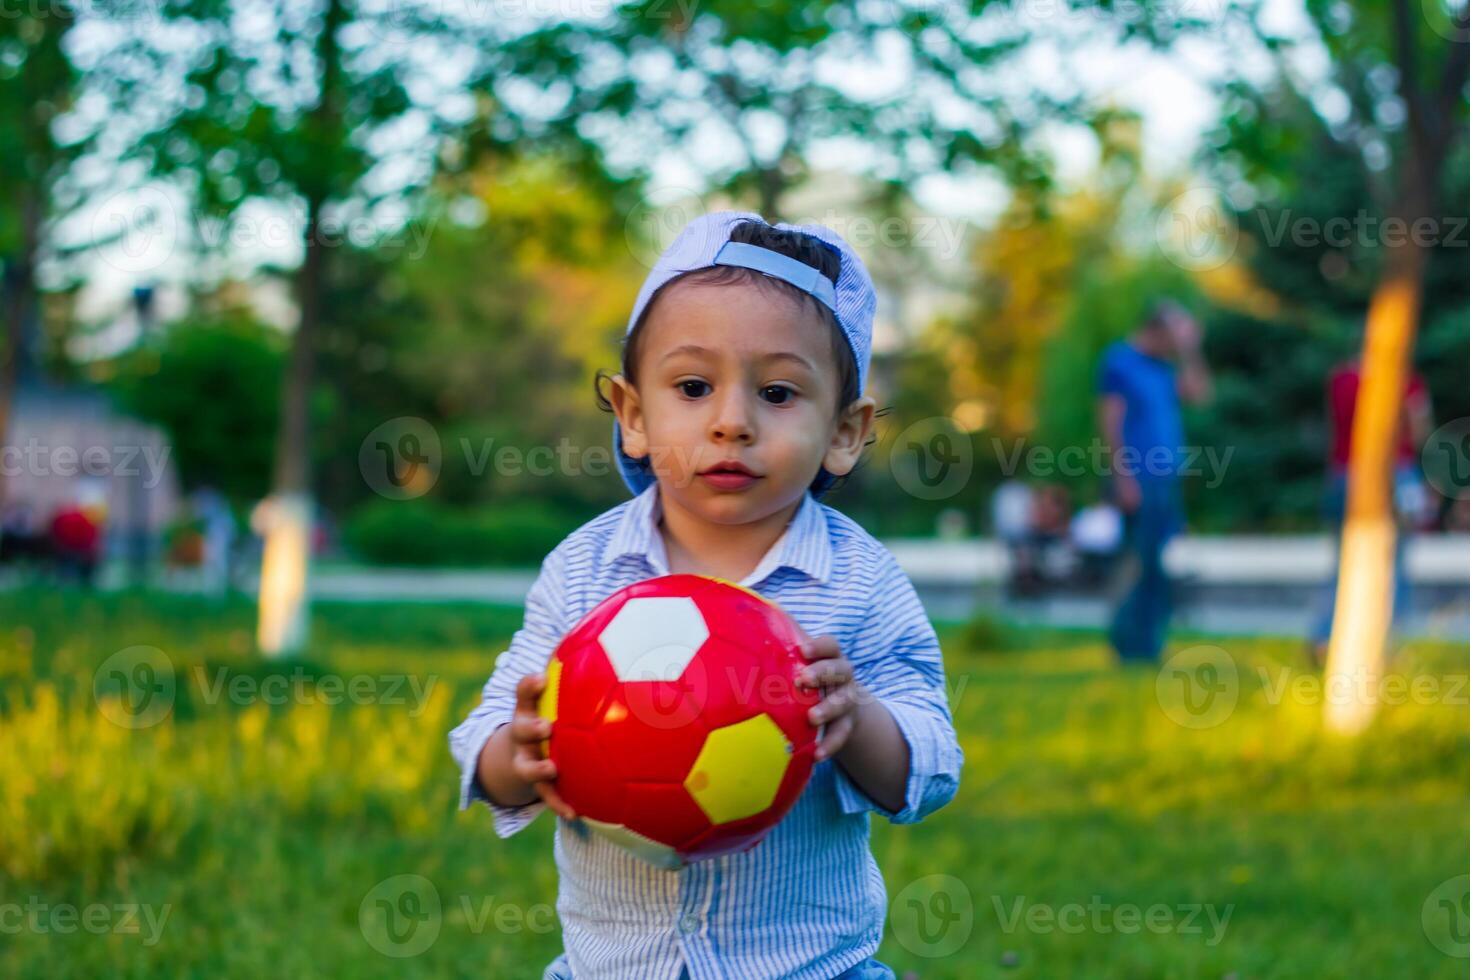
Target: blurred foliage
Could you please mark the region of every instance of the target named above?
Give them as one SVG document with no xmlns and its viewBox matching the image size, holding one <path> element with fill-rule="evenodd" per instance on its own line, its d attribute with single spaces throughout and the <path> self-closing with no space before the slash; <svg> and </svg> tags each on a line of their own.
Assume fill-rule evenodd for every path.
<svg viewBox="0 0 1470 980">
<path fill-rule="evenodd" d="M 1335 360 L 1351 351 L 1382 251 L 1357 239 L 1345 248 L 1273 239 L 1279 223 L 1383 213 L 1403 132 L 1382 9 L 1312 2 L 1304 9 L 1330 58 L 1325 76 L 1304 78 L 1246 0 L 1207 11 L 1174 4 L 1064 3 L 1073 21 L 1018 17 L 1025 4 L 658 3 L 631 2 L 560 16 L 471 23 L 437 5 L 190 1 L 165 5 L 159 18 L 111 23 L 117 44 L 88 49 L 84 80 L 111 92 L 147 86 L 157 105 L 128 121 L 130 151 L 189 198 L 181 240 L 197 297 L 223 268 L 231 232 L 250 231 L 262 204 L 299 219 L 308 261 L 254 273 L 286 281 L 302 315 L 318 376 L 309 391 L 314 489 L 344 519 L 373 498 L 356 464 L 364 436 L 390 418 L 421 417 L 440 435 L 443 465 L 428 501 L 469 521 L 480 508 L 543 504 L 570 528 L 627 496 L 608 458 L 610 419 L 592 405 L 593 371 L 615 365 L 625 317 L 649 261 L 686 213 L 656 209 L 647 180 L 652 161 L 685 152 L 704 178 L 697 207 L 755 202 L 777 216 L 797 200 L 852 182 L 839 208 L 858 219 L 922 220 L 909 191 L 923 173 L 1002 176 L 1010 202 L 995 224 L 974 237 L 958 279 L 968 302 L 931 324 L 900 322 L 906 344 L 874 355 L 873 391 L 891 411 L 849 484 L 827 498 L 879 535 L 929 534 L 946 508 L 978 516 L 1016 448 L 1087 446 L 1094 440 L 1095 365 L 1104 345 L 1130 332 L 1155 297 L 1181 298 L 1204 320 L 1219 398 L 1188 417 L 1189 440 L 1232 456 L 1221 487 L 1187 484 L 1195 526 L 1214 531 L 1313 526 L 1325 433 L 1320 385 Z M 1068 24 L 1162 47 L 1223 24 L 1261 39 L 1265 72 L 1248 80 L 1221 72 L 1222 117 L 1202 161 L 1234 201 L 1241 235 L 1233 264 L 1192 274 L 1161 256 L 1152 222 L 1183 181 L 1143 172 L 1143 124 L 1131 111 L 1081 102 L 1064 86 L 995 85 L 1035 47 L 1055 53 L 1078 41 Z M 187 483 L 216 482 L 241 503 L 266 487 L 281 385 L 264 379 L 267 351 L 243 352 L 239 378 L 222 377 L 233 336 L 203 304 L 118 365 L 116 387 L 130 409 L 170 428 Z M 56 33 L 65 18 L 24 15 L 0 27 L 0 96 L 30 107 L 5 123 L 20 141 L 50 138 L 78 80 Z M 1443 247 L 1432 267 L 1419 353 L 1442 419 L 1470 415 L 1470 390 L 1457 381 L 1470 350 L 1470 291 L 1457 250 Z M 973 479 L 952 498 L 921 500 L 893 480 L 891 455 L 910 424 L 951 418 L 973 457 Z M 1089 127 L 1098 153 L 1093 172 L 1059 187 L 1035 136 L 1058 120 Z M 869 247 L 883 298 L 946 286 L 921 246 Z M 1444 179 L 1444 214 L 1470 211 L 1470 153 L 1462 144 Z M 1430 15 L 1415 24 L 1426 77 L 1442 69 L 1446 46 Z M 859 177 L 814 172 L 815 154 L 848 140 Z M 370 225 L 375 239 L 318 240 L 315 219 Z M 548 476 L 496 463 L 505 450 L 557 455 Z M 1098 493 L 1097 473 L 1060 477 L 1080 504 Z M 34 178 L 35 155 L 7 160 L 19 189 Z M 698 155 L 715 140 L 733 149 L 718 167 Z M 203 380 L 168 382 L 197 362 Z M 193 336 L 209 320 L 215 340 Z"/>
<path fill-rule="evenodd" d="M 537 500 L 518 500 L 475 509 L 452 508 L 429 500 L 379 500 L 356 508 L 343 527 L 343 540 L 353 557 L 379 565 L 472 566 L 497 565 L 536 567 L 567 533 L 567 515 L 550 504 Z"/>
<path fill-rule="evenodd" d="M 1091 447 L 1099 437 L 1096 419 L 1097 375 L 1103 351 L 1109 344 L 1130 334 L 1142 322 L 1154 301 L 1167 296 L 1190 305 L 1197 297 L 1197 289 L 1183 272 L 1154 254 L 1140 255 L 1115 247 L 1090 256 L 1076 271 L 1064 321 L 1047 345 L 1038 400 L 1037 444 L 1056 450 L 1071 446 Z M 1061 475 L 1055 479 L 1088 498 L 1101 493 L 1102 475 L 1089 468 L 1085 474 Z M 1195 438 L 1192 426 L 1186 426 L 1186 438 Z"/>
<path fill-rule="evenodd" d="M 901 403 L 913 418 L 948 416 L 970 438 L 975 470 L 972 487 L 954 501 L 973 514 L 985 514 L 988 491 L 1005 478 L 1061 484 L 1071 490 L 1075 504 L 1085 504 L 1100 494 L 1101 476 L 1088 464 L 1081 473 L 1051 465 L 1027 467 L 1033 452 L 1092 446 L 1096 440 L 1096 371 L 1104 347 L 1134 330 L 1155 300 L 1167 296 L 1201 307 L 1202 285 L 1151 247 L 1139 247 L 1140 226 L 1150 225 L 1159 196 L 1167 190 L 1154 185 L 1142 171 L 1139 120 L 1131 113 L 1117 112 L 1095 119 L 1098 154 L 1095 169 L 1074 187 L 1037 195 L 1016 193 L 994 226 L 981 232 L 968 259 L 970 291 L 961 311 L 934 321 L 901 371 Z"/>
<path fill-rule="evenodd" d="M 1076 378 L 1067 377 L 1064 385 L 1046 385 L 1050 359 L 1074 353 L 1079 336 L 1057 341 L 1058 334 L 1077 317 L 1087 317 L 1089 329 L 1109 340 L 1118 335 L 1117 325 L 1091 326 L 1099 317 L 1091 302 L 1099 296 L 1081 297 L 1091 279 L 1119 279 L 1136 260 L 1127 252 L 1123 225 L 1147 191 L 1141 184 L 1141 120 L 1133 113 L 1111 112 L 1093 121 L 1099 159 L 1091 175 L 1075 191 L 1038 194 L 1017 190 L 995 226 L 980 237 L 971 256 L 970 303 L 964 314 L 935 323 L 935 341 L 948 353 L 950 394 L 958 404 L 972 400 L 987 431 L 1006 438 L 1032 434 L 1038 424 L 1038 414 L 1056 407 L 1056 395 L 1075 390 Z"/>
<path fill-rule="evenodd" d="M 490 90 L 502 96 L 501 126 L 511 140 L 604 148 L 622 164 L 645 176 L 661 150 L 673 149 L 706 178 L 704 192 L 726 192 L 772 220 L 782 218 L 784 194 L 809 175 L 808 152 L 821 140 L 847 140 L 860 149 L 868 177 L 906 182 L 921 174 L 991 168 L 1014 185 L 1045 186 L 1050 180 L 1050 166 L 1028 137 L 1039 118 L 1077 112 L 1075 102 L 1039 88 L 1021 91 L 994 82 L 1024 51 L 1029 21 L 1011 14 L 1009 3 L 962 5 L 771 0 L 755 5 L 734 0 L 705 0 L 697 5 L 634 0 L 618 4 L 603 15 L 554 19 L 505 42 L 500 52 L 501 77 Z M 713 162 L 700 151 L 716 141 L 739 148 L 727 161 Z M 552 100 L 531 100 L 512 90 L 527 83 L 556 93 Z M 870 81 L 860 96 L 830 61 Z M 999 8 L 980 31 L 976 22 L 984 7 Z M 632 141 L 644 148 L 631 156 L 621 144 Z"/>
<path fill-rule="evenodd" d="M 610 202 L 617 185 L 587 184 L 557 158 L 543 156 L 487 167 L 466 184 L 447 185 L 401 248 L 340 255 L 328 288 L 333 320 L 322 332 L 318 353 L 321 397 L 329 403 L 319 426 L 319 484 L 324 503 L 345 510 L 371 498 L 357 465 L 359 445 L 371 430 L 393 417 L 408 415 L 426 419 L 439 434 L 444 462 L 431 499 L 461 508 L 533 500 L 563 513 L 565 531 L 627 495 L 611 466 L 609 418 L 594 407 L 593 375 L 598 367 L 617 369 L 618 344 L 644 270 L 635 262 L 629 235 Z M 555 460 L 551 467 L 530 466 L 532 452 Z M 502 464 L 502 452 L 523 464 Z"/>
<path fill-rule="evenodd" d="M 275 441 L 285 337 L 276 329 L 261 324 L 243 312 L 186 320 L 168 326 L 113 363 L 110 387 L 124 410 L 161 426 L 167 433 L 185 487 L 214 486 L 239 507 L 247 507 L 267 491 Z"/>
<path fill-rule="evenodd" d="M 610 418 L 595 408 L 592 378 L 597 367 L 616 368 L 619 342 L 642 272 L 632 255 L 636 244 L 609 203 L 616 186 L 588 186 L 554 159 L 540 156 L 485 169 L 469 181 L 447 184 L 400 236 L 369 249 L 341 248 L 327 272 L 328 318 L 316 338 L 317 381 L 311 397 L 319 496 L 329 508 L 349 515 L 362 504 L 379 505 L 365 521 L 379 542 L 393 537 L 384 515 L 396 505 L 374 496 L 358 468 L 359 447 L 372 429 L 397 416 L 416 416 L 430 423 L 441 437 L 442 469 L 429 501 L 466 529 L 491 527 L 493 504 L 516 514 L 555 515 L 563 533 L 627 495 L 610 462 Z M 286 336 L 239 311 L 167 324 L 106 367 L 122 407 L 168 430 L 186 485 L 214 484 L 243 506 L 269 489 Z M 502 563 L 510 553 L 533 565 L 545 554 L 495 549 L 476 559 L 461 543 L 445 552 L 445 561 Z M 494 538 L 485 532 L 471 536 L 480 545 Z"/>
<path fill-rule="evenodd" d="M 315 353 L 323 323 L 338 316 L 326 290 L 339 250 L 365 226 L 383 238 L 417 207 L 418 198 L 440 169 L 466 165 L 486 146 L 480 116 L 453 98 L 457 87 L 445 77 L 421 70 L 419 59 L 457 60 L 471 80 L 482 67 L 478 51 L 494 49 L 485 35 L 437 16 L 340 0 L 307 5 L 268 1 L 183 0 L 162 5 L 130 33 L 135 45 L 127 52 L 153 64 L 160 110 L 135 150 L 155 175 L 175 181 L 189 194 L 196 228 L 228 243 L 241 233 L 256 242 L 270 235 L 261 228 L 272 220 L 249 208 L 269 203 L 293 215 L 302 259 L 291 277 L 298 313 L 284 374 L 272 487 L 277 492 L 312 492 L 312 457 L 320 453 L 313 427 Z M 193 43 L 177 44 L 182 33 Z"/>
<path fill-rule="evenodd" d="M 1327 122 L 1318 103 L 1323 93 L 1284 68 L 1263 86 L 1234 80 L 1224 87 L 1224 111 L 1200 163 L 1240 204 L 1224 203 L 1235 219 L 1234 260 L 1220 268 L 1193 271 L 1173 263 L 1158 247 L 1153 221 L 1183 187 L 1156 183 L 1140 170 L 1136 123 L 1125 114 L 1095 119 L 1099 166 L 1081 185 L 1036 197 L 1018 191 L 996 225 L 982 234 L 972 256 L 974 286 L 965 312 L 936 321 L 902 372 L 904 404 L 920 414 L 949 415 L 963 428 L 975 425 L 976 479 L 988 486 L 1005 474 L 986 466 L 1017 447 L 1089 447 L 1096 440 L 1096 369 L 1105 345 L 1132 332 L 1155 299 L 1172 296 L 1194 310 L 1205 326 L 1205 352 L 1216 377 L 1216 399 L 1208 406 L 1186 409 L 1186 440 L 1228 462 L 1218 485 L 1199 478 L 1185 480 L 1191 525 L 1207 532 L 1317 528 L 1328 435 L 1325 413 L 1325 382 L 1334 365 L 1357 354 L 1364 315 L 1385 253 L 1381 223 L 1392 203 L 1392 146 L 1403 134 L 1373 109 L 1393 99 L 1375 13 L 1313 9 L 1318 26 L 1332 34 L 1335 79 L 1353 99 L 1351 123 Z M 1470 416 L 1470 392 L 1459 380 L 1470 357 L 1470 283 L 1463 270 L 1467 233 L 1456 216 L 1470 213 L 1470 148 L 1462 142 L 1444 170 L 1438 231 L 1443 236 L 1429 267 L 1416 364 L 1428 380 L 1438 421 Z M 1078 504 L 1097 498 L 1103 480 L 1090 468 L 1083 474 L 1019 472 L 1022 478 L 1065 484 Z M 1322 228 L 1347 228 L 1346 241 L 1328 242 Z M 1443 47 L 1426 36 L 1426 51 Z"/>
<path fill-rule="evenodd" d="M 308 220 L 316 220 L 324 204 L 369 208 L 421 184 L 432 169 L 423 167 L 452 126 L 443 116 L 444 103 L 413 99 L 408 92 L 415 51 L 448 56 L 448 46 L 473 42 L 443 19 L 395 17 L 396 11 L 336 0 L 304 5 L 264 0 L 180 0 L 158 6 L 159 24 L 142 17 L 133 25 L 137 46 L 125 53 L 149 57 L 158 87 L 159 123 L 138 145 L 158 175 L 184 177 L 202 219 L 227 219 L 251 201 L 269 200 L 303 206 Z M 364 177 L 390 162 L 419 179 L 371 189 Z M 419 138 L 405 145 L 382 138 L 391 128 L 412 123 Z M 192 43 L 178 48 L 185 31 Z"/>
<path fill-rule="evenodd" d="M 38 269 L 44 257 L 54 258 L 59 250 L 47 234 L 48 223 L 66 216 L 84 202 L 82 194 L 66 181 L 74 163 L 91 148 L 99 130 L 96 103 L 107 104 L 107 72 L 96 73 L 91 88 L 94 103 L 92 117 L 72 112 L 80 96 L 83 74 L 68 55 L 76 12 L 70 3 L 27 4 L 5 10 L 0 19 L 0 147 L 0 279 L 0 440 L 8 433 L 13 395 L 26 370 L 43 356 L 38 329 L 43 314 L 38 298 Z M 5 498 L 4 474 L 0 474 L 0 499 Z"/>
<path fill-rule="evenodd" d="M 1299 528 L 1316 523 L 1328 445 L 1324 387 L 1331 369 L 1360 350 L 1366 308 L 1388 251 L 1382 224 L 1394 205 L 1393 183 L 1404 136 L 1401 115 L 1386 107 L 1395 100 L 1385 9 L 1310 7 L 1332 55 L 1330 86 L 1345 96 L 1345 118 L 1324 119 L 1321 89 L 1286 71 L 1264 86 L 1233 84 L 1227 88 L 1221 119 L 1200 162 L 1233 196 L 1225 201 L 1239 231 L 1238 256 L 1255 284 L 1275 298 L 1271 308 L 1251 310 L 1223 296 L 1207 322 L 1206 351 L 1217 372 L 1217 403 L 1194 419 L 1201 442 L 1231 448 L 1236 455 L 1218 492 L 1195 495 L 1204 522 L 1220 529 Z M 1461 140 L 1440 176 L 1436 245 L 1431 248 L 1414 362 L 1429 386 L 1437 423 L 1470 416 L 1470 392 L 1463 383 L 1463 365 L 1470 362 L 1470 280 L 1465 277 L 1465 250 L 1470 240 L 1463 216 L 1470 213 L 1470 146 Z M 1446 48 L 1442 37 L 1428 33 L 1419 40 L 1420 69 L 1438 71 Z M 1464 99 L 1451 111 L 1464 117 Z"/>
<path fill-rule="evenodd" d="M 0 21 L 0 144 L 8 148 L 0 157 L 0 255 L 9 274 L 32 275 L 32 268 L 14 269 L 16 263 L 32 264 L 39 241 L 33 239 L 43 214 L 51 210 L 55 182 L 64 176 L 69 165 L 87 146 L 93 132 L 75 129 L 80 121 L 72 118 L 70 132 L 86 138 L 57 138 L 56 122 L 73 108 L 83 75 L 66 53 L 67 35 L 77 22 L 69 4 L 57 2 L 45 9 L 38 6 L 11 8 Z"/>
</svg>

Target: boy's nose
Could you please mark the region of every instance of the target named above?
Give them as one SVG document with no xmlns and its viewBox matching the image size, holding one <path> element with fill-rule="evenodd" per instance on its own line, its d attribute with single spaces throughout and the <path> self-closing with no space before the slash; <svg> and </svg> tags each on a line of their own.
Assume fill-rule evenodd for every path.
<svg viewBox="0 0 1470 980">
<path fill-rule="evenodd" d="M 710 429 L 710 436 L 717 441 L 734 441 L 748 443 L 753 442 L 754 432 L 751 413 L 745 398 L 741 394 L 731 393 L 721 400 Z"/>
</svg>

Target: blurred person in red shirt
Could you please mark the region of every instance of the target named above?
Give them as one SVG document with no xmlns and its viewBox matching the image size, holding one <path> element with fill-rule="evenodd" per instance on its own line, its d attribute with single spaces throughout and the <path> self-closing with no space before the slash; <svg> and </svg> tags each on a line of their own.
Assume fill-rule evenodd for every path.
<svg viewBox="0 0 1470 980">
<path fill-rule="evenodd" d="M 59 575 L 65 580 L 75 580 L 89 586 L 93 584 L 97 567 L 100 562 L 107 514 L 106 487 L 89 481 L 83 481 L 78 487 L 73 499 L 62 505 L 53 515 L 50 529 L 52 554 Z"/>
<path fill-rule="evenodd" d="M 1422 524 L 1429 495 L 1419 472 L 1419 453 L 1433 426 L 1429 389 L 1421 374 L 1411 371 L 1405 383 L 1399 432 L 1394 452 L 1393 503 L 1400 529 L 1395 542 L 1393 615 L 1396 620 L 1409 609 L 1409 583 L 1404 560 L 1406 540 L 1409 532 Z M 1347 479 L 1354 414 L 1361 381 L 1361 359 L 1340 363 L 1327 378 L 1326 407 L 1329 435 L 1327 478 L 1323 514 L 1338 536 L 1346 513 Z M 1332 577 L 1310 637 L 1312 655 L 1318 664 L 1323 663 L 1332 628 L 1337 592 L 1338 563 L 1334 560 Z"/>
<path fill-rule="evenodd" d="M 1327 386 L 1327 406 L 1330 429 L 1329 476 L 1345 476 L 1350 454 L 1351 432 L 1361 377 L 1361 361 L 1353 360 L 1338 365 L 1329 376 Z M 1409 469 L 1416 477 L 1419 453 L 1432 428 L 1432 415 L 1428 388 L 1419 372 L 1412 372 L 1406 381 L 1398 441 L 1395 451 L 1395 469 Z"/>
</svg>

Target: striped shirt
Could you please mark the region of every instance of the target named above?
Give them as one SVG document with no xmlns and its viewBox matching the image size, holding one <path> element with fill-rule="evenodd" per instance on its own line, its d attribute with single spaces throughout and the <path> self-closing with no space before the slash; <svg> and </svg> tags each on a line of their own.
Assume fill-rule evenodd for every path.
<svg viewBox="0 0 1470 980">
<path fill-rule="evenodd" d="M 916 822 L 949 801 L 956 792 L 963 759 L 946 699 L 940 647 L 913 587 L 892 554 L 853 520 L 807 494 L 783 534 L 741 584 L 776 602 L 811 635 L 833 634 L 859 682 L 890 711 L 908 744 L 910 767 L 902 810 L 889 811 L 865 794 L 834 759 L 818 762 L 800 799 L 760 845 L 746 852 L 696 862 L 676 871 L 659 869 L 576 823 L 557 819 L 554 852 L 561 883 L 557 903 L 569 967 L 575 977 L 655 980 L 782 977 L 797 980 L 830 980 L 874 954 L 882 937 L 887 902 L 884 883 L 869 845 L 869 810 L 897 823 Z M 478 755 L 493 732 L 513 715 L 517 680 L 543 669 L 563 636 L 614 590 L 669 571 L 661 533 L 658 483 L 575 530 L 548 555 L 527 597 L 524 622 L 497 661 L 478 705 L 450 735 L 450 747 L 462 771 L 461 809 L 480 799 L 489 805 L 498 836 L 516 834 L 545 809 L 542 802 L 501 808 L 486 797 L 476 778 Z"/>
</svg>

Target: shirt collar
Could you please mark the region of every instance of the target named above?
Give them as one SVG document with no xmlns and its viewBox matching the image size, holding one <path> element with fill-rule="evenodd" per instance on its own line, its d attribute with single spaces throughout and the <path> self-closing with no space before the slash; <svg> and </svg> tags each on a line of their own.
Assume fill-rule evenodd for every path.
<svg viewBox="0 0 1470 980">
<path fill-rule="evenodd" d="M 737 584 L 748 587 L 758 584 L 779 568 L 788 567 L 799 571 L 822 584 L 831 577 L 832 557 L 827 518 L 820 503 L 808 492 L 804 493 L 800 505 L 781 536 L 761 559 L 753 571 Z M 663 512 L 656 481 L 629 502 L 604 550 L 603 563 L 607 565 L 626 555 L 638 555 L 644 557 L 657 575 L 669 574 L 666 550 L 657 526 Z"/>
</svg>

